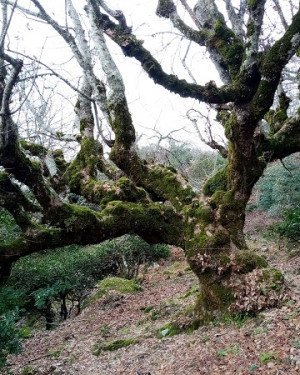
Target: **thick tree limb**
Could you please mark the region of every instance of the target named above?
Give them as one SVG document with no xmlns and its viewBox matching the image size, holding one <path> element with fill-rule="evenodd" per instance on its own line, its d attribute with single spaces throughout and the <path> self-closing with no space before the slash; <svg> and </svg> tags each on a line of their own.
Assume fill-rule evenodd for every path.
<svg viewBox="0 0 300 375">
<path fill-rule="evenodd" d="M 257 91 L 250 104 L 252 121 L 256 122 L 262 119 L 272 105 L 277 88 L 280 81 L 282 72 L 286 65 L 299 48 L 300 46 L 300 11 L 298 11 L 289 27 L 284 34 L 263 56 L 260 70 L 261 78 Z"/>
<path fill-rule="evenodd" d="M 265 13 L 264 7 L 265 7 L 266 0 L 259 0 L 255 1 L 248 5 L 248 12 L 249 16 L 247 26 L 246 42 L 246 46 L 245 53 L 246 57 L 243 62 L 243 69 L 247 71 L 247 70 L 252 69 L 253 64 L 257 65 L 258 61 L 257 62 L 258 57 L 259 45 L 259 39 L 263 22 L 264 13 Z"/>
<path fill-rule="evenodd" d="M 172 0 L 165 1 L 163 0 L 159 0 L 157 10 L 156 12 L 159 16 L 170 19 L 174 27 L 178 29 L 186 38 L 193 41 L 201 46 L 206 46 L 213 62 L 217 69 L 223 82 L 227 84 L 231 82 L 230 77 L 228 72 L 228 68 L 219 52 L 215 47 L 212 42 L 214 31 L 213 26 L 204 25 L 203 21 L 201 17 L 197 11 L 197 6 L 193 12 L 185 0 L 181 0 L 182 4 L 190 15 L 192 19 L 200 31 L 195 31 L 185 23 L 183 21 L 179 16 L 177 12 L 176 6 Z M 201 7 L 204 5 L 200 2 L 198 5 Z M 205 9 L 207 15 L 207 8 L 206 10 Z"/>
<path fill-rule="evenodd" d="M 1 273 L 8 274 L 12 262 L 21 256 L 44 249 L 64 246 L 75 243 L 80 244 L 90 244 L 102 242 L 106 239 L 113 238 L 128 233 L 136 233 L 150 243 L 165 242 L 179 245 L 183 245 L 183 222 L 181 217 L 177 215 L 172 208 L 158 203 L 154 203 L 147 205 L 116 201 L 110 204 L 101 213 L 93 211 L 88 208 L 74 205 L 65 204 L 58 209 L 53 208 L 51 215 L 53 223 L 52 228 L 45 228 L 41 226 L 33 225 L 20 238 L 10 245 L 0 245 L 0 253 Z"/>
<path fill-rule="evenodd" d="M 300 135 L 300 116 L 299 114 L 295 116 L 286 120 L 280 130 L 272 137 L 267 141 L 266 149 L 272 153 L 272 157 L 271 160 L 282 159 L 287 156 L 291 155 L 293 153 L 300 151 L 300 141 L 299 143 Z"/>
</svg>

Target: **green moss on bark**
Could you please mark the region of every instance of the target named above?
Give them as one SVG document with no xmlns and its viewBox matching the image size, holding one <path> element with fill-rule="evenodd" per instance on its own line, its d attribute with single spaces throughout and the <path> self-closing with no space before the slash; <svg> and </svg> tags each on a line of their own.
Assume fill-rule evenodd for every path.
<svg viewBox="0 0 300 375">
<path fill-rule="evenodd" d="M 279 95 L 279 106 L 275 109 L 277 110 L 270 109 L 266 115 L 265 114 L 265 119 L 268 123 L 270 128 L 270 135 L 274 135 L 278 130 L 280 130 L 283 125 L 283 122 L 288 118 L 287 111 L 289 106 L 290 100 L 284 93 L 283 93 Z"/>
<path fill-rule="evenodd" d="M 138 202 L 147 203 L 148 201 L 147 194 L 145 190 L 136 186 L 132 181 L 125 177 L 121 177 L 120 179 L 115 182 L 111 181 L 105 181 L 99 182 L 89 178 L 88 182 L 81 182 L 81 194 L 85 197 L 91 202 L 95 204 L 99 204 L 102 209 L 111 201 L 119 201 Z"/>
<path fill-rule="evenodd" d="M 158 199 L 169 200 L 173 205 L 177 209 L 182 210 L 184 206 L 190 204 L 192 200 L 196 195 L 186 181 L 183 181 L 183 177 L 170 171 L 163 167 L 158 166 L 149 166 L 145 174 L 145 181 L 144 185 L 151 191 L 157 195 Z"/>
<path fill-rule="evenodd" d="M 45 157 L 47 154 L 48 150 L 43 146 L 35 143 L 31 143 L 24 140 L 21 140 L 20 143 L 21 147 L 25 150 L 29 151 L 31 154 L 31 155 L 39 157 Z"/>
<path fill-rule="evenodd" d="M 214 176 L 208 179 L 205 183 L 203 187 L 203 193 L 207 196 L 212 196 L 215 192 L 220 191 L 226 191 L 227 189 L 228 183 L 228 179 L 227 170 L 228 172 L 227 166 L 217 172 Z"/>
<path fill-rule="evenodd" d="M 66 171 L 66 178 L 72 191 L 80 194 L 81 183 L 84 178 L 96 178 L 98 170 L 103 170 L 103 148 L 99 142 L 91 138 L 85 137 L 82 141 L 80 150 L 75 159 L 68 167 Z"/>
<path fill-rule="evenodd" d="M 197 299 L 195 310 L 200 319 L 202 323 L 206 323 L 210 322 L 215 319 L 223 318 L 227 315 L 229 315 L 228 308 L 235 298 L 233 292 L 231 288 L 224 285 L 223 283 L 216 281 L 212 278 L 210 278 L 205 275 L 199 277 L 200 285 L 200 293 Z"/>
<path fill-rule="evenodd" d="M 224 20 L 221 19 L 216 22 L 214 26 L 215 36 L 216 40 L 213 41 L 214 46 L 215 46 L 221 55 L 226 65 L 228 66 L 229 72 L 232 78 L 236 77 L 239 73 L 241 64 L 243 59 L 244 49 L 243 43 L 238 39 L 232 30 L 228 28 Z"/>
<path fill-rule="evenodd" d="M 236 141 L 238 139 L 239 135 L 237 120 L 237 116 L 235 110 L 234 112 L 233 110 L 228 119 L 225 123 L 225 134 L 228 140 L 232 141 Z"/>
<path fill-rule="evenodd" d="M 176 9 L 174 4 L 173 1 L 167 0 L 159 0 L 158 5 L 156 10 L 156 14 L 161 17 L 167 18 L 171 17 L 170 16 Z"/>
<path fill-rule="evenodd" d="M 64 155 L 62 150 L 58 149 L 55 150 L 50 152 L 55 161 L 57 167 L 60 172 L 61 173 L 65 173 L 66 170 L 68 166 L 68 164 L 64 158 Z"/>
<path fill-rule="evenodd" d="M 267 267 L 268 263 L 267 263 L 266 259 L 253 253 L 254 252 L 246 251 L 240 251 L 235 257 L 235 262 L 239 268 L 239 272 L 247 273 L 252 271 L 254 269 Z"/>
<path fill-rule="evenodd" d="M 126 233 L 132 231 L 139 235 L 147 241 L 151 243 L 157 242 L 158 238 L 162 242 L 173 244 L 183 244 L 183 234 L 184 230 L 183 225 L 182 218 L 176 215 L 172 207 L 169 207 L 158 203 L 146 204 L 117 201 L 111 201 L 100 214 L 106 231 L 112 234 L 121 232 Z"/>
</svg>

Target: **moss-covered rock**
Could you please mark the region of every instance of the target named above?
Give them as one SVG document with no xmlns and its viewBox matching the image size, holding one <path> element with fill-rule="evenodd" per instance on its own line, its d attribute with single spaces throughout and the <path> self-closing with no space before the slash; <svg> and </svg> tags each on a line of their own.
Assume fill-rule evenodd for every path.
<svg viewBox="0 0 300 375">
<path fill-rule="evenodd" d="M 84 308 L 91 305 L 95 301 L 101 298 L 107 294 L 112 291 L 117 292 L 121 294 L 131 294 L 140 292 L 142 289 L 140 285 L 135 281 L 122 278 L 118 277 L 109 277 L 99 282 L 94 293 L 84 303 Z"/>
<path fill-rule="evenodd" d="M 93 355 L 98 356 L 99 356 L 102 351 L 115 351 L 128 346 L 138 343 L 138 340 L 133 338 L 126 338 L 128 339 L 123 339 L 107 342 L 101 342 L 101 341 L 95 344 L 94 345 L 93 351 Z"/>
<path fill-rule="evenodd" d="M 98 290 L 100 294 L 102 293 L 104 294 L 111 290 L 118 292 L 122 294 L 128 294 L 140 292 L 142 289 L 140 285 L 135 281 L 134 280 L 130 280 L 118 277 L 110 277 L 101 281 L 98 285 Z"/>
</svg>

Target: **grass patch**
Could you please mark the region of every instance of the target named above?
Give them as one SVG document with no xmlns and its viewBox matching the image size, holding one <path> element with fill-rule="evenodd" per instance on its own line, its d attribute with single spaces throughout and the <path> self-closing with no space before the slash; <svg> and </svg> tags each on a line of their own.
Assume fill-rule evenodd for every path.
<svg viewBox="0 0 300 375">
<path fill-rule="evenodd" d="M 278 354 L 275 352 L 262 352 L 260 355 L 259 361 L 264 364 L 270 362 L 271 362 L 277 359 L 278 358 Z"/>
</svg>

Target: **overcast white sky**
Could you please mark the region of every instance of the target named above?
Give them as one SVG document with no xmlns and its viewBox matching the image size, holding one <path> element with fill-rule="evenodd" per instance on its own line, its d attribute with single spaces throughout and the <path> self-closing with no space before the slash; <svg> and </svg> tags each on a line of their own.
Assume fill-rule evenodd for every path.
<svg viewBox="0 0 300 375">
<path fill-rule="evenodd" d="M 186 111 L 193 107 L 204 111 L 204 107 L 190 99 L 183 99 L 154 84 L 143 72 L 139 63 L 132 59 L 124 57 L 118 47 L 109 42 L 111 49 L 124 79 L 128 100 L 136 129 L 138 134 L 144 133 L 143 143 L 155 142 L 155 138 L 149 141 L 149 136 L 154 134 L 149 130 L 155 127 L 164 135 L 168 134 L 171 130 L 183 128 L 187 131 L 172 134 L 177 138 L 199 146 L 200 142 L 196 135 L 192 126 L 186 116 Z M 168 21 L 155 16 L 157 1 L 141 0 L 110 0 L 109 5 L 115 9 L 123 9 L 128 25 L 133 26 L 133 31 L 140 39 L 145 40 L 144 44 L 162 64 L 167 72 L 177 74 L 180 78 L 191 79 L 180 63 L 180 58 L 185 54 L 188 43 L 180 39 Z M 38 23 L 29 18 L 19 14 L 15 16 L 10 32 L 11 38 L 10 47 L 30 55 L 34 55 L 70 79 L 76 84 L 81 74 L 76 62 L 71 60 L 71 55 L 63 40 L 49 26 Z M 203 48 L 192 46 L 186 61 L 198 83 L 203 84 L 211 79 L 220 84 L 218 76 L 215 70 Z M 65 20 L 64 1 L 60 0 L 52 0 L 50 1 L 41 1 L 47 10 L 51 10 L 62 24 Z M 72 123 L 73 110 L 72 105 L 76 100 L 76 95 L 63 84 L 61 89 L 71 102 L 64 105 L 65 117 Z M 77 0 L 73 2 L 83 15 L 84 0 Z M 19 4 L 29 4 L 29 0 L 19 0 Z M 99 69 L 97 73 L 102 77 Z M 197 1 L 193 0 L 191 6 Z M 219 128 L 216 132 L 220 132 Z"/>
<path fill-rule="evenodd" d="M 145 74 L 137 61 L 124 57 L 118 47 L 109 42 L 112 51 L 124 79 L 129 103 L 137 133 L 147 135 L 142 138 L 142 143 L 147 144 L 154 133 L 150 130 L 155 127 L 164 135 L 168 134 L 171 130 L 183 128 L 187 130 L 179 133 L 173 133 L 174 137 L 181 141 L 185 140 L 190 143 L 195 143 L 198 147 L 200 142 L 195 135 L 194 130 L 185 114 L 188 109 L 195 106 L 199 109 L 199 105 L 190 99 L 183 99 L 176 95 L 153 83 Z M 184 55 L 188 44 L 172 33 L 175 31 L 167 20 L 161 19 L 155 16 L 156 1 L 140 0 L 123 1 L 119 0 L 111 0 L 109 3 L 112 8 L 124 10 L 128 24 L 133 26 L 133 30 L 139 37 L 145 41 L 145 47 L 150 49 L 158 60 L 162 63 L 166 71 L 174 73 L 181 77 L 191 81 L 187 73 L 178 62 L 178 56 Z M 25 18 L 23 14 L 15 14 L 10 32 L 11 40 L 10 47 L 21 52 L 34 56 L 55 69 L 76 83 L 81 74 L 76 62 L 71 60 L 71 55 L 63 40 L 48 26 L 34 20 L 29 17 Z M 194 72 L 197 82 L 203 84 L 210 79 L 218 80 L 214 70 L 203 50 L 194 47 L 188 55 L 187 64 L 195 67 Z M 60 0 L 54 0 L 42 2 L 47 10 L 51 10 L 60 21 L 64 23 L 64 2 Z M 73 104 L 76 100 L 76 95 L 63 85 L 61 85 L 66 96 L 70 98 Z M 76 0 L 76 6 L 83 11 L 85 0 Z M 19 4 L 29 4 L 28 0 L 19 0 Z M 64 106 L 66 118 L 69 103 Z M 69 115 L 73 116 L 73 109 L 69 108 Z M 149 142 L 156 142 L 154 138 Z M 30 9 L 34 10 L 32 4 Z"/>
</svg>

